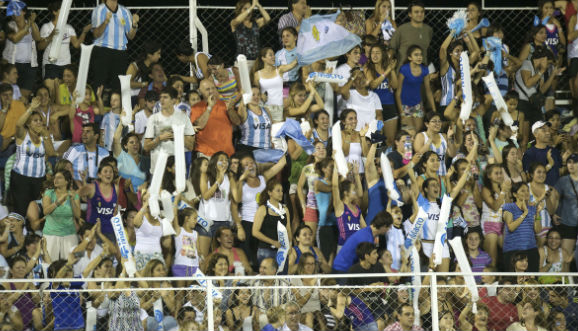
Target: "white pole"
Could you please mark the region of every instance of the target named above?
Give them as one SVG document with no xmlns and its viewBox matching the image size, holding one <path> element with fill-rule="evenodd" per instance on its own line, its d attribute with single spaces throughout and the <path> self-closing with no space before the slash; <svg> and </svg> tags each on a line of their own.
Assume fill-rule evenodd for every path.
<svg viewBox="0 0 578 331">
<path fill-rule="evenodd" d="M 211 280 L 206 280 L 207 287 L 206 288 L 206 305 L 207 309 L 206 313 L 207 315 L 208 331 L 214 331 L 214 315 L 213 298 L 212 293 L 213 289 L 213 285 Z"/>
<path fill-rule="evenodd" d="M 435 331 L 439 331 L 439 316 L 437 296 L 437 276 L 432 271 L 431 278 L 431 282 L 430 286 L 431 290 L 431 306 L 432 330 Z"/>
<path fill-rule="evenodd" d="M 390 0 L 391 6 L 391 16 L 392 20 L 395 20 L 395 0 Z"/>
</svg>

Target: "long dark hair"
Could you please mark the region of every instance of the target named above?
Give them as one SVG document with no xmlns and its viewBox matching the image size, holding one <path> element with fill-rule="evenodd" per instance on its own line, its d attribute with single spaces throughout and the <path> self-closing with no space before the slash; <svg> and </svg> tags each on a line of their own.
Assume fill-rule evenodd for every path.
<svg viewBox="0 0 578 331">
<path fill-rule="evenodd" d="M 409 46 L 406 52 L 404 62 L 403 60 L 403 64 L 407 64 L 410 62 L 409 59 L 409 58 L 414 51 L 418 49 L 421 51 L 422 51 L 422 56 L 424 55 L 423 52 L 424 52 L 422 48 L 419 46 L 414 44 L 414 45 Z M 423 63 L 422 64 L 423 66 Z"/>
<path fill-rule="evenodd" d="M 258 201 L 260 206 L 265 206 L 270 197 L 268 192 L 273 191 L 273 189 L 278 185 L 282 185 L 280 181 L 275 178 L 273 178 L 268 181 L 267 181 L 265 189 L 259 194 L 259 201 Z"/>
<path fill-rule="evenodd" d="M 374 79 L 380 75 L 376 70 L 376 66 L 371 59 L 371 53 L 374 48 L 379 48 L 382 53 L 382 58 L 380 64 L 383 70 L 385 70 L 389 64 L 390 60 L 386 47 L 382 44 L 378 44 L 371 46 L 368 62 L 366 64 L 367 68 L 369 72 L 373 77 Z M 385 1 L 390 1 L 388 0 L 382 0 Z"/>
<path fill-rule="evenodd" d="M 262 58 L 266 56 L 267 53 L 270 49 L 273 53 L 275 51 L 270 47 L 265 47 L 261 48 L 258 55 L 256 59 L 253 68 L 251 69 L 250 76 L 250 80 L 254 80 L 255 73 L 264 68 L 264 63 L 262 59 Z M 256 85 L 258 82 L 251 81 L 253 85 Z"/>
<path fill-rule="evenodd" d="M 211 156 L 210 160 L 209 160 L 207 172 L 207 177 L 209 182 L 209 186 L 214 184 L 216 182 L 217 174 L 218 171 L 217 166 L 218 160 L 221 155 L 224 155 L 227 159 L 227 161 L 229 161 L 229 157 L 228 156 L 225 152 L 221 151 L 219 151 Z"/>
<path fill-rule="evenodd" d="M 415 166 L 416 171 L 417 169 L 418 174 L 422 174 L 426 172 L 426 164 L 429 158 L 433 155 L 434 155 L 439 158 L 439 157 L 436 152 L 429 150 L 431 151 L 426 151 L 419 160 Z"/>
<path fill-rule="evenodd" d="M 489 177 L 495 168 L 503 168 L 502 164 L 489 164 L 486 168 L 484 172 L 483 179 L 483 186 L 487 188 L 493 194 L 497 193 L 499 192 L 494 192 L 491 179 Z"/>
</svg>

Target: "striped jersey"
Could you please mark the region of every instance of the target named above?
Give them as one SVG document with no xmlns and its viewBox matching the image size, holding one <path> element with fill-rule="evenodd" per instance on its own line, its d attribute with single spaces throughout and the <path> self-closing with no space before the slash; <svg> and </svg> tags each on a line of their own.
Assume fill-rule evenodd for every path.
<svg viewBox="0 0 578 331">
<path fill-rule="evenodd" d="M 94 40 L 94 45 L 97 46 L 117 50 L 126 50 L 128 41 L 127 35 L 132 27 L 132 16 L 129 10 L 123 6 L 119 4 L 116 12 L 112 12 L 105 4 L 101 4 L 92 11 L 92 23 L 93 29 L 102 25 L 106 19 L 107 13 L 111 12 L 112 16 L 102 35 Z"/>
<path fill-rule="evenodd" d="M 284 48 L 276 52 L 275 57 L 275 66 L 287 65 L 293 62 L 297 57 L 297 46 L 291 50 Z M 299 65 L 288 71 L 283 74 L 283 82 L 292 82 L 296 81 L 300 78 L 299 75 Z"/>
<path fill-rule="evenodd" d="M 247 119 L 240 125 L 242 136 L 240 142 L 241 144 L 258 148 L 268 149 L 271 145 L 271 129 L 272 121 L 265 109 L 261 106 L 261 115 L 257 115 L 249 109 L 247 109 Z"/>
<path fill-rule="evenodd" d="M 446 157 L 447 149 L 448 145 L 445 139 L 441 133 L 437 133 L 440 135 L 440 142 L 441 140 L 440 146 L 434 146 L 434 144 L 430 144 L 430 150 L 435 152 L 439 157 L 440 161 L 440 166 L 438 170 L 438 175 L 443 176 L 445 176 L 447 172 L 446 165 L 445 160 L 446 162 Z M 424 144 L 427 144 L 429 139 L 425 131 L 421 133 L 424 135 Z"/>
<path fill-rule="evenodd" d="M 222 83 L 220 82 L 213 76 L 213 79 L 218 92 L 222 101 L 226 102 L 230 100 L 234 100 L 240 94 L 239 90 L 239 86 L 232 68 L 226 68 L 228 77 L 226 81 Z"/>
<path fill-rule="evenodd" d="M 454 89 L 456 77 L 456 73 L 453 67 L 449 64 L 447 72 L 441 77 L 441 83 L 442 91 L 440 103 L 441 106 L 446 106 L 450 104 L 455 95 Z"/>
<path fill-rule="evenodd" d="M 40 139 L 40 144 L 37 145 L 32 142 L 28 133 L 27 133 L 21 144 L 16 146 L 16 158 L 13 167 L 13 171 L 23 176 L 29 177 L 40 178 L 45 176 L 45 156 L 46 152 L 42 136 Z"/>
<path fill-rule="evenodd" d="M 97 146 L 97 150 L 93 152 L 88 152 L 84 144 L 77 144 L 70 147 L 67 152 L 63 156 L 63 158 L 69 160 L 73 166 L 73 176 L 75 180 L 81 180 L 80 172 L 86 170 L 87 172 L 87 178 L 97 178 L 98 166 L 102 160 L 109 155 L 109 151 L 100 146 Z"/>
</svg>

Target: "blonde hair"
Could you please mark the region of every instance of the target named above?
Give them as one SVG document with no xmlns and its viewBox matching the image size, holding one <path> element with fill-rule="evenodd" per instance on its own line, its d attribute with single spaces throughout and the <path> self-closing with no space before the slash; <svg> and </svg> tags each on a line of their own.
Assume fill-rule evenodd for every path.
<svg viewBox="0 0 578 331">
<path fill-rule="evenodd" d="M 379 7 L 380 7 L 382 3 L 387 2 L 390 4 L 390 11 L 391 11 L 392 10 L 391 1 L 389 0 L 377 0 L 375 6 L 374 10 L 370 18 L 374 19 L 374 20 L 378 18 Z M 390 17 L 392 16 L 390 12 Z"/>
</svg>

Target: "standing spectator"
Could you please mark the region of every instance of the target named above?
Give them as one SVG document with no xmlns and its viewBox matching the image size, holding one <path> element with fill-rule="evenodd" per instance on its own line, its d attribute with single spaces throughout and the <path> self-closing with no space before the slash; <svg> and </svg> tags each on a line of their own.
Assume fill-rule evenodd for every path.
<svg viewBox="0 0 578 331">
<path fill-rule="evenodd" d="M 16 148 L 16 158 L 12 170 L 10 185 L 11 202 L 13 203 L 13 210 L 21 215 L 25 215 L 30 202 L 39 198 L 41 193 L 42 185 L 46 172 L 45 159 L 47 157 L 57 155 L 52 144 L 52 140 L 48 133 L 41 116 L 36 110 L 39 106 L 40 102 L 38 98 L 35 98 L 25 113 L 20 117 L 16 123 L 16 132 L 15 136 Z"/>
<path fill-rule="evenodd" d="M 365 31 L 367 35 L 371 35 L 376 37 L 380 40 L 382 40 L 385 45 L 388 45 L 397 27 L 396 21 L 392 18 L 392 8 L 390 0 L 376 0 L 375 8 L 372 14 L 365 22 Z"/>
<path fill-rule="evenodd" d="M 0 66 L 0 72 L 2 80 L 1 82 L 12 85 L 13 91 L 13 99 L 18 100 L 25 102 L 25 100 L 22 96 L 20 88 L 18 85 L 18 80 L 19 76 L 18 74 L 18 70 L 14 64 L 7 63 Z"/>
<path fill-rule="evenodd" d="M 198 84 L 201 80 L 210 77 L 210 73 L 208 67 L 208 61 L 211 57 L 211 55 L 207 53 L 203 52 L 195 52 L 191 46 L 191 43 L 187 40 L 183 40 L 179 45 L 176 50 L 176 55 L 178 60 L 183 63 L 187 64 L 191 64 L 193 74 L 195 75 L 191 77 L 187 76 L 180 76 L 185 82 L 190 83 Z"/>
<path fill-rule="evenodd" d="M 111 153 L 113 149 L 113 140 L 114 134 L 120 122 L 121 107 L 121 97 L 120 93 L 115 91 L 111 93 L 110 98 L 110 102 L 111 110 L 104 115 L 102 119 L 101 126 L 101 130 L 100 141 L 99 145 L 104 146 Z"/>
<path fill-rule="evenodd" d="M 490 296 L 482 298 L 482 302 L 489 308 L 489 316 L 491 316 L 488 325 L 488 330 L 505 330 L 513 322 L 518 321 L 518 316 L 517 309 L 513 302 L 516 298 L 517 294 L 515 288 L 511 287 L 504 287 L 500 286 L 496 296 Z M 512 285 L 513 283 L 511 279 L 503 279 L 498 283 L 501 285 Z"/>
<path fill-rule="evenodd" d="M 282 30 L 288 27 L 292 27 L 299 31 L 300 25 L 303 19 L 309 17 L 311 14 L 311 9 L 307 4 L 307 0 L 290 0 L 288 8 L 290 12 L 285 14 L 279 18 L 278 27 L 277 33 L 281 39 Z"/>
<path fill-rule="evenodd" d="M 374 242 L 375 238 L 386 233 L 390 228 L 393 222 L 392 216 L 387 211 L 382 211 L 375 216 L 370 226 L 367 227 L 358 231 L 349 238 L 338 253 L 333 264 L 333 273 L 346 273 L 357 260 L 356 251 L 357 246 L 362 242 Z"/>
<path fill-rule="evenodd" d="M 98 179 L 91 183 L 84 183 L 85 176 L 82 177 L 83 181 L 77 193 L 87 201 L 87 205 L 86 222 L 90 224 L 95 224 L 100 221 L 102 233 L 109 238 L 112 242 L 116 242 L 112 224 L 110 220 L 116 213 L 118 197 L 117 199 L 118 186 L 114 183 L 115 179 L 115 173 L 112 165 L 103 162 L 98 168 Z"/>
<path fill-rule="evenodd" d="M 265 107 L 260 104 L 260 92 L 258 87 L 252 87 L 252 97 L 249 103 L 246 105 L 242 101 L 238 109 L 238 113 L 241 132 L 241 138 L 236 147 L 236 151 L 251 151 L 257 149 L 271 149 L 271 129 L 272 121 L 271 116 Z"/>
<path fill-rule="evenodd" d="M 538 100 L 542 98 L 532 98 L 536 101 L 531 104 L 530 99 L 537 93 L 545 94 L 550 88 L 553 81 L 565 68 L 555 67 L 546 80 L 545 75 L 549 69 L 548 58 L 550 51 L 543 45 L 538 45 L 534 48 L 534 52 L 531 56 L 531 59 L 524 60 L 521 68 L 516 72 L 515 79 L 515 89 L 519 94 L 520 98 L 518 106 L 518 110 L 524 112 L 526 120 L 532 123 L 543 119 L 543 114 L 544 100 Z"/>
<path fill-rule="evenodd" d="M 227 103 L 231 101 L 234 105 L 240 100 L 242 88 L 238 68 L 234 67 L 226 67 L 223 59 L 218 56 L 212 56 L 208 63 L 210 73 L 219 95 L 219 99 Z"/>
<path fill-rule="evenodd" d="M 134 124 L 135 132 L 139 139 L 139 142 L 142 141 L 147 127 L 148 118 L 152 116 L 155 105 L 159 100 L 159 95 L 154 91 L 147 91 L 144 98 L 144 105 L 140 111 L 136 112 L 135 117 Z"/>
<path fill-rule="evenodd" d="M 522 160 L 524 171 L 529 172 L 531 164 L 535 162 L 545 165 L 547 173 L 545 183 L 550 186 L 554 186 L 559 179 L 560 171 L 562 164 L 562 159 L 558 149 L 549 145 L 551 141 L 551 133 L 550 128 L 551 124 L 549 122 L 537 121 L 532 126 L 532 132 L 535 137 L 535 144 L 524 153 Z"/>
<path fill-rule="evenodd" d="M 91 58 L 91 66 L 93 74 L 93 86 L 103 86 L 116 90 L 120 90 L 120 82 L 117 76 L 125 74 L 128 64 L 127 43 L 135 37 L 139 23 L 139 16 L 136 14 L 131 15 L 130 11 L 123 6 L 118 4 L 118 0 L 106 0 L 93 10 L 92 15 L 92 24 L 94 40 L 94 47 Z"/>
<path fill-rule="evenodd" d="M 283 191 L 281 183 L 275 179 L 270 179 L 265 188 L 258 197 L 259 201 L 259 207 L 255 215 L 252 230 L 252 235 L 259 241 L 257 253 L 257 258 L 259 265 L 264 258 L 272 257 L 276 257 L 278 249 L 282 247 L 277 229 L 278 229 L 278 223 L 282 224 L 286 229 L 288 234 L 288 242 L 285 244 L 289 246 L 292 241 L 291 224 L 290 214 L 286 206 L 281 203 L 283 196 Z"/>
<path fill-rule="evenodd" d="M 482 272 L 484 269 L 492 264 L 492 259 L 489 254 L 482 250 L 481 246 L 482 237 L 480 232 L 475 230 L 469 230 L 465 236 L 464 249 L 471 265 L 473 272 Z M 479 283 L 481 282 L 481 276 L 475 276 L 476 281 Z"/>
<path fill-rule="evenodd" d="M 130 63 L 126 71 L 126 75 L 131 75 L 130 83 L 131 91 L 131 96 L 134 98 L 138 96 L 141 89 L 147 87 L 151 72 L 152 65 L 158 62 L 161 58 L 161 45 L 157 42 L 153 41 L 149 41 L 144 44 L 144 50 L 137 61 Z"/>
<path fill-rule="evenodd" d="M 396 134 L 399 115 L 395 106 L 395 100 L 394 91 L 398 86 L 396 70 L 397 64 L 397 60 L 391 57 L 384 45 L 375 45 L 370 48 L 370 58 L 365 66 L 364 71 L 369 81 L 369 88 L 378 95 L 381 105 L 382 118 L 384 122 L 384 132 L 387 138 L 387 146 L 392 145 Z M 386 4 L 390 2 L 386 0 L 384 1 L 379 1 L 376 3 Z"/>
<path fill-rule="evenodd" d="M 86 176 L 87 180 L 91 181 L 97 178 L 97 173 L 100 162 L 110 154 L 105 148 L 97 145 L 97 143 L 100 132 L 98 125 L 94 123 L 87 123 L 82 126 L 81 140 L 81 144 L 74 145 L 64 154 L 63 158 L 72 162 L 74 172 L 73 176 L 76 181 L 80 181 L 83 174 Z"/>
<path fill-rule="evenodd" d="M 570 252 L 574 252 L 578 235 L 578 218 L 575 216 L 578 215 L 578 154 L 572 154 L 567 160 L 568 175 L 560 178 L 557 182 L 555 187 L 559 194 L 559 205 L 557 213 L 553 217 L 553 222 L 562 235 L 562 249 Z"/>
<path fill-rule="evenodd" d="M 507 203 L 503 205 L 503 218 L 506 226 L 505 230 L 503 250 L 504 266 L 510 266 L 510 261 L 514 254 L 522 252 L 528 255 L 528 272 L 539 272 L 539 255 L 536 242 L 536 234 L 540 232 L 542 226 L 539 219 L 535 216 L 544 208 L 544 202 L 545 192 L 540 196 L 535 198 L 535 205 L 529 203 L 530 194 L 527 184 L 523 183 L 517 183 L 512 185 L 512 194 L 514 199 L 514 203 Z"/>
<path fill-rule="evenodd" d="M 73 179 L 71 173 L 65 170 L 55 172 L 52 187 L 44 192 L 42 199 L 43 212 L 46 219 L 43 230 L 47 248 L 50 258 L 54 261 L 67 257 L 72 248 L 76 246 L 78 242 L 77 232 L 78 232 L 78 224 L 76 220 L 80 217 L 80 202 L 79 195 L 72 190 Z"/>
<path fill-rule="evenodd" d="M 3 168 L 8 158 L 15 152 L 16 148 L 14 141 L 16 133 L 16 125 L 19 119 L 25 114 L 26 110 L 25 105 L 20 101 L 13 99 L 13 89 L 11 85 L 2 83 L 0 86 L 0 99 L 2 106 L 0 113 L 0 168 Z"/>
<path fill-rule="evenodd" d="M 121 121 L 119 122 L 113 138 L 113 147 L 112 145 L 113 156 L 117 159 L 119 175 L 130 183 L 132 187 L 131 191 L 137 192 L 139 188 L 146 181 L 147 177 L 148 167 L 150 166 L 149 159 L 143 155 L 141 149 L 142 149 L 138 134 L 131 132 L 121 138 L 122 131 L 124 127 Z"/>
<path fill-rule="evenodd" d="M 191 116 L 190 121 L 194 124 L 198 131 L 196 141 L 195 150 L 201 156 L 209 157 L 219 151 L 223 151 L 230 156 L 234 153 L 234 149 L 232 141 L 233 127 L 241 123 L 239 116 L 234 108 L 234 101 L 225 102 L 219 99 L 219 95 L 216 87 L 211 78 L 202 80 L 199 89 L 204 100 L 191 107 Z"/>
<path fill-rule="evenodd" d="M 572 95 L 574 98 L 578 97 L 578 14 L 574 13 L 576 14 L 572 15 L 568 24 L 568 30 L 567 34 L 568 44 L 569 80 L 569 84 Z"/>
<path fill-rule="evenodd" d="M 61 79 L 63 72 L 65 66 L 71 64 L 70 43 L 77 50 L 84 41 L 87 34 L 92 28 L 91 24 L 85 26 L 82 30 L 81 36 L 77 37 L 75 30 L 70 24 L 65 24 L 63 34 L 60 50 L 58 57 L 55 61 L 50 61 L 49 56 L 52 47 L 54 46 L 52 42 L 56 34 L 56 28 L 61 6 L 61 1 L 53 1 L 48 4 L 47 8 L 50 14 L 50 21 L 42 25 L 40 32 L 41 39 L 38 43 L 38 50 L 44 50 L 42 62 L 43 66 L 43 72 L 44 84 L 50 87 L 54 87 L 54 79 Z"/>
<path fill-rule="evenodd" d="M 502 166 L 498 164 L 492 164 L 487 167 L 484 176 L 483 181 L 484 185 L 482 189 L 482 205 L 481 224 L 484 236 L 484 250 L 489 254 L 492 259 L 492 266 L 496 266 L 498 257 L 498 246 L 503 246 L 503 232 L 502 206 L 510 200 L 511 183 L 504 180 L 504 172 Z"/>
<path fill-rule="evenodd" d="M 279 67 L 279 66 L 291 64 L 293 62 L 297 59 L 297 44 L 298 34 L 297 30 L 293 27 L 284 27 L 281 33 L 283 48 L 275 53 L 275 66 Z M 288 71 L 283 74 L 284 88 L 284 95 L 286 95 L 289 88 L 293 83 L 299 80 L 299 66 L 297 66 Z"/>
<path fill-rule="evenodd" d="M 234 35 L 236 42 L 236 54 L 235 59 L 240 54 L 245 55 L 248 61 L 249 71 L 258 55 L 260 39 L 260 32 L 259 30 L 271 20 L 269 15 L 259 2 L 258 0 L 238 0 L 235 7 L 235 18 L 230 22 L 231 30 Z M 262 17 L 255 19 L 253 16 L 253 12 L 255 8 L 257 8 Z"/>
<path fill-rule="evenodd" d="M 171 87 L 166 87 L 160 94 L 161 111 L 152 115 L 148 118 L 143 147 L 146 152 L 151 152 L 151 174 L 154 170 L 156 160 L 161 149 L 171 156 L 174 152 L 174 145 L 172 127 L 173 124 L 177 125 L 181 124 L 185 125 L 184 133 L 185 149 L 192 151 L 195 139 L 193 128 L 190 121 L 184 112 L 176 111 L 174 106 L 177 100 L 178 94 L 176 90 Z"/>
<path fill-rule="evenodd" d="M 404 59 L 410 46 L 415 45 L 419 46 L 423 53 L 423 63 L 427 64 L 427 53 L 433 34 L 433 29 L 427 24 L 423 23 L 425 14 L 425 6 L 423 2 L 419 1 L 412 1 L 408 6 L 408 15 L 411 21 L 400 26 L 391 39 L 390 46 L 397 51 L 397 59 Z"/>
<path fill-rule="evenodd" d="M 346 103 L 346 109 L 353 109 L 357 115 L 357 125 L 354 130 L 360 131 L 373 120 L 382 120 L 382 106 L 379 97 L 376 93 L 369 89 L 369 82 L 364 72 L 359 67 L 351 69 L 351 75 L 347 83 L 338 90 Z M 361 137 L 361 139 L 365 139 L 365 137 Z"/>
<path fill-rule="evenodd" d="M 398 76 L 398 87 L 395 94 L 402 125 L 412 125 L 416 130 L 420 131 L 423 126 L 425 108 L 421 91 L 423 85 L 425 92 L 425 98 L 434 112 L 436 111 L 436 107 L 432 92 L 430 85 L 430 75 L 428 67 L 424 64 L 425 54 L 423 49 L 417 45 L 412 45 L 407 48 L 404 64 L 400 68 Z"/>
<path fill-rule="evenodd" d="M 28 15 L 25 2 L 19 1 L 11 1 L 7 6 L 7 16 L 10 18 L 6 24 L 6 43 L 2 55 L 3 59 L 8 63 L 16 65 L 18 72 L 18 85 L 20 86 L 23 97 L 26 101 L 34 89 L 38 64 L 37 55 L 36 42 L 42 41 L 38 27 L 35 22 L 37 15 L 33 12 Z"/>
</svg>

